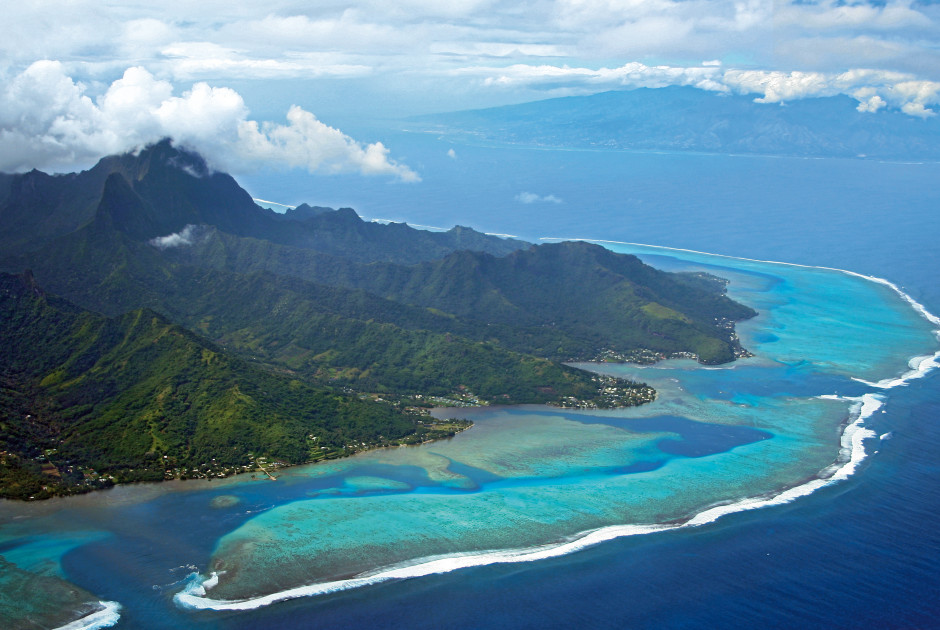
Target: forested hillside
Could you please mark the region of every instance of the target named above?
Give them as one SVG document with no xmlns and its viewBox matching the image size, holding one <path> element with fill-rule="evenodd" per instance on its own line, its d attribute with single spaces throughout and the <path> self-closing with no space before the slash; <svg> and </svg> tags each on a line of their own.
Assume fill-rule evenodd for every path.
<svg viewBox="0 0 940 630">
<path fill-rule="evenodd" d="M 136 479 L 156 479 L 247 466 L 261 455 L 289 463 L 314 460 L 369 445 L 419 440 L 449 432 L 413 414 L 432 404 L 544 403 L 589 408 L 642 404 L 655 395 L 647 386 L 599 376 L 564 365 L 565 361 L 615 357 L 649 360 L 678 354 L 695 356 L 705 363 L 722 363 L 743 355 L 732 324 L 755 313 L 727 298 L 720 280 L 657 271 L 634 258 L 579 241 L 536 246 L 460 228 L 436 233 L 363 221 L 353 210 L 302 206 L 282 216 L 257 206 L 230 176 L 209 170 L 201 158 L 165 141 L 134 154 L 106 158 L 88 172 L 57 177 L 35 172 L 0 177 L 0 270 L 16 275 L 3 276 L 2 403 L 5 493 L 20 496 Z"/>
</svg>

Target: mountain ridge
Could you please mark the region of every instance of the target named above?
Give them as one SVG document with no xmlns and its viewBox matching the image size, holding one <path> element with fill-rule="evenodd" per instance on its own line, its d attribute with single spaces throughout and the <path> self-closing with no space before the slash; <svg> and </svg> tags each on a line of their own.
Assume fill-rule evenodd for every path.
<svg viewBox="0 0 940 630">
<path fill-rule="evenodd" d="M 465 227 L 442 233 L 421 231 L 404 224 L 383 225 L 364 221 L 351 209 L 322 209 L 296 221 L 257 205 L 229 174 L 210 171 L 201 157 L 164 140 L 134 153 L 103 158 L 92 168 L 81 173 L 53 176 L 37 171 L 16 175 L 0 174 L 0 223 L 7 229 L 0 233 L 0 248 L 7 256 L 20 255 L 36 250 L 97 220 L 102 213 L 119 222 L 113 226 L 134 239 L 144 241 L 179 233 L 188 225 L 210 225 L 234 235 L 263 238 L 280 244 L 328 250 L 340 255 L 354 254 L 362 261 L 379 260 L 411 262 L 431 259 L 468 246 L 501 255 L 528 243 L 484 235 Z"/>
<path fill-rule="evenodd" d="M 6 246 L 0 270 L 22 275 L 0 277 L 7 297 L 2 339 L 30 361 L 15 363 L 12 352 L 0 367 L 0 409 L 5 419 L 0 448 L 11 456 L 0 472 L 20 485 L 9 495 L 64 491 L 39 465 L 51 455 L 107 472 L 113 482 L 205 473 L 211 460 L 244 467 L 246 454 L 263 452 L 291 464 L 349 452 L 349 443 L 373 445 L 451 433 L 413 416 L 431 404 L 535 403 L 594 408 L 643 404 L 656 394 L 648 386 L 585 372 L 562 363 L 606 356 L 644 358 L 695 354 L 703 363 L 722 363 L 747 354 L 734 337 L 733 322 L 755 313 L 726 297 L 723 283 L 656 271 L 635 258 L 581 242 L 537 245 L 486 235 L 458 226 L 446 232 L 425 232 L 406 225 L 364 222 L 353 209 L 301 208 L 300 214 L 279 215 L 257 206 L 230 176 L 208 171 L 202 159 L 165 141 L 136 153 L 106 158 L 90 171 L 70 176 L 46 176 L 37 172 L 0 179 L 0 239 Z M 114 449 L 87 444 L 69 430 L 71 421 L 94 441 L 107 436 Z M 88 487 L 87 471 L 71 478 L 74 488 Z M 221 417 L 225 426 L 205 430 Z"/>
<path fill-rule="evenodd" d="M 587 96 L 571 96 L 514 105 L 416 117 L 410 120 L 452 137 L 539 146 L 560 146 L 615 150 L 644 150 L 769 155 L 940 161 L 940 122 L 937 117 L 919 118 L 895 111 L 859 112 L 856 101 L 846 96 L 800 99 L 784 103 L 756 103 L 752 96 L 716 93 L 689 87 L 674 86 L 603 92 Z"/>
<path fill-rule="evenodd" d="M 256 457 L 265 456 L 292 464 L 343 452 L 350 441 L 374 443 L 408 437 L 416 431 L 417 416 L 404 416 L 387 405 L 358 399 L 255 368 L 188 330 L 171 323 L 150 308 L 135 309 L 115 318 L 104 317 L 40 290 L 30 274 L 0 274 L 0 334 L 6 346 L 0 362 L 0 408 L 3 412 L 0 424 L 0 497 L 24 498 L 95 489 L 122 482 L 192 476 L 253 470 Z M 37 462 L 56 462 L 52 473 L 36 471 Z M 309 435 L 319 438 L 312 444 Z"/>
</svg>

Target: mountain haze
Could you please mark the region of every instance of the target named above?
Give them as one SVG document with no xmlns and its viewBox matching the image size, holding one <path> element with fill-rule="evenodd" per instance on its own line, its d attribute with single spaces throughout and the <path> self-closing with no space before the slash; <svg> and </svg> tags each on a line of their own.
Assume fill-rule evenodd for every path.
<svg viewBox="0 0 940 630">
<path fill-rule="evenodd" d="M 488 141 L 539 146 L 625 150 L 690 151 L 694 152 L 822 157 L 860 157 L 906 160 L 940 160 L 940 122 L 937 117 L 918 118 L 895 111 L 859 112 L 857 101 L 846 96 L 801 99 L 786 103 L 756 103 L 752 96 L 719 94 L 685 86 L 606 92 L 588 96 L 565 97 L 509 106 L 419 117 L 413 120 L 437 132 L 474 141 Z"/>
</svg>

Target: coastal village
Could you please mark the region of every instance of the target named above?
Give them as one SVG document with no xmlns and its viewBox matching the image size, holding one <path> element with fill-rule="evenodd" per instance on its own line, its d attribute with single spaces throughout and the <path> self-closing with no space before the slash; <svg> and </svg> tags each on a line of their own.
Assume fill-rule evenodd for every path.
<svg viewBox="0 0 940 630">
<path fill-rule="evenodd" d="M 75 466 L 68 460 L 61 460 L 57 449 L 51 447 L 34 457 L 33 462 L 50 481 L 38 493 L 24 498 L 32 500 L 102 489 L 130 480 L 146 481 L 199 479 L 208 480 L 224 478 L 241 474 L 251 474 L 262 479 L 277 480 L 277 470 L 294 465 L 285 461 L 251 453 L 247 454 L 248 463 L 242 465 L 224 464 L 213 459 L 198 466 L 188 467 L 179 464 L 173 455 L 153 455 L 155 463 L 162 457 L 161 465 L 141 471 L 131 469 L 121 476 L 100 472 L 88 467 Z M 380 435 L 377 440 L 352 442 L 339 446 L 320 445 L 320 437 L 312 434 L 307 437 L 310 458 L 305 463 L 314 463 L 348 456 L 376 448 L 417 445 L 448 438 L 471 427 L 473 422 L 458 418 L 436 419 L 431 414 L 432 408 L 471 408 L 489 406 L 494 403 L 482 398 L 464 387 L 445 396 L 417 394 L 396 399 L 378 393 L 358 393 L 360 398 L 393 405 L 416 417 L 417 433 L 391 441 Z M 653 402 L 656 394 L 653 388 L 602 375 L 593 375 L 592 380 L 598 386 L 598 395 L 589 400 L 569 396 L 548 404 L 565 409 L 609 409 Z M 601 355 L 607 363 L 628 355 L 606 351 Z M 19 456 L 0 450 L 0 463 L 7 464 L 7 459 Z M 630 355 L 634 363 L 641 363 L 636 356 Z"/>
</svg>

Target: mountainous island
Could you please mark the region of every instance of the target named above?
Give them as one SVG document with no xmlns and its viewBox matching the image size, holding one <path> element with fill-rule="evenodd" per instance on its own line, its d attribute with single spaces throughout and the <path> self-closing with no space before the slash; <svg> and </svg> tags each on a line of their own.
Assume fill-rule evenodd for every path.
<svg viewBox="0 0 940 630">
<path fill-rule="evenodd" d="M 568 366 L 567 362 L 589 360 L 653 361 L 668 356 L 693 356 L 711 365 L 747 355 L 734 334 L 734 323 L 756 313 L 726 296 L 724 282 L 712 276 L 661 272 L 632 257 L 579 241 L 539 245 L 486 235 L 461 226 L 441 233 L 363 221 L 353 210 L 301 206 L 282 214 L 258 207 L 230 176 L 210 170 L 202 158 L 166 140 L 133 153 L 105 158 L 89 171 L 72 174 L 0 174 L 0 452 L 0 497 L 28 499 L 78 492 L 130 481 L 222 476 L 240 471 L 271 475 L 278 466 L 338 457 L 376 446 L 415 443 L 452 435 L 469 423 L 436 421 L 427 413 L 432 406 L 537 403 L 591 409 L 650 402 L 656 393 L 646 385 L 600 376 Z"/>
<path fill-rule="evenodd" d="M 754 103 L 754 96 L 710 92 L 693 87 L 671 87 L 608 91 L 586 96 L 563 97 L 499 107 L 422 116 L 411 120 L 418 128 L 472 142 L 494 142 L 534 146 L 613 150 L 687 152 L 757 155 L 858 158 L 907 161 L 940 159 L 940 121 L 935 117 L 918 118 L 898 111 L 859 112 L 857 100 L 844 95 L 801 99 L 785 103 Z"/>
</svg>

